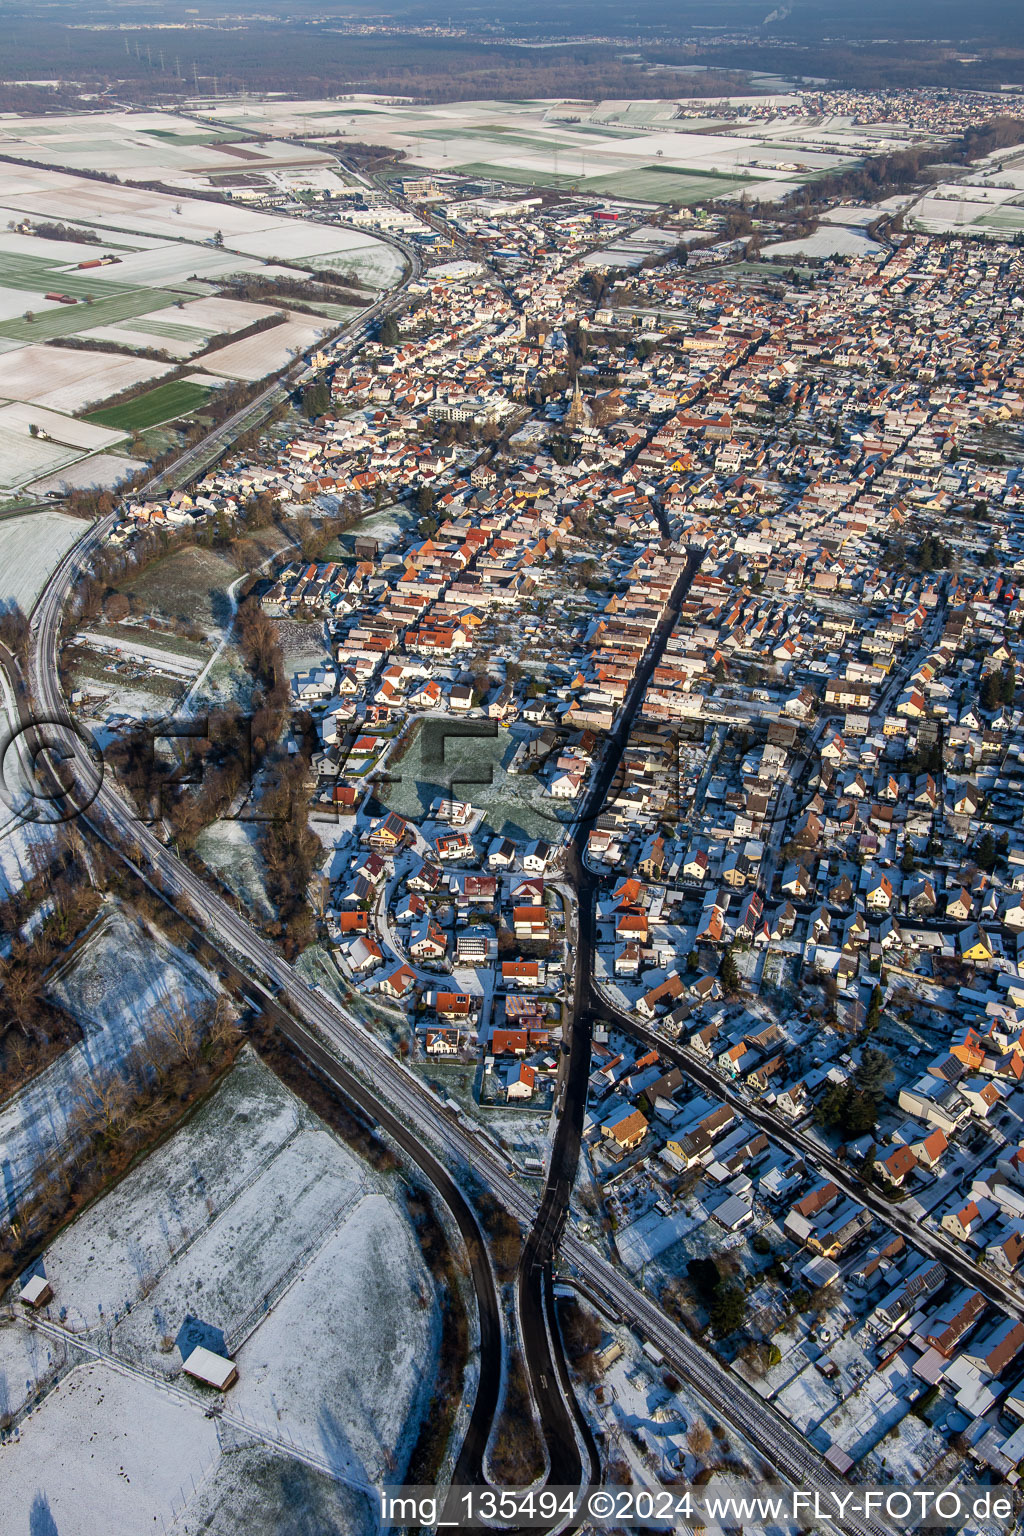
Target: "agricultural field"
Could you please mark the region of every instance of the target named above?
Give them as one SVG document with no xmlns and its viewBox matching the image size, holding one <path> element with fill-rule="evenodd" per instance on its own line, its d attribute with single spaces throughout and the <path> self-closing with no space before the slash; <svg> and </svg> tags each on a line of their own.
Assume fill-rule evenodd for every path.
<svg viewBox="0 0 1024 1536">
<path fill-rule="evenodd" d="M 294 277 L 297 269 L 328 267 L 370 290 L 391 287 L 401 279 L 403 257 L 374 236 L 223 203 L 87 179 L 38 166 L 8 163 L 0 193 L 0 296 L 0 403 L 22 400 L 73 416 L 167 375 L 173 363 L 128 355 L 143 350 L 181 361 L 202 356 L 211 340 L 243 331 L 277 309 L 216 295 L 220 280 L 250 274 Z M 171 148 L 210 160 L 213 171 L 237 164 L 239 155 L 309 178 L 327 174 L 334 160 L 277 143 L 243 149 L 233 128 L 207 132 L 166 114 L 108 115 L 0 122 L 0 147 L 18 145 L 11 153 L 102 170 L 98 145 L 108 145 L 119 170 L 135 162 L 118 156 L 130 147 L 159 162 Z M 356 311 L 343 304 L 310 305 L 290 313 L 271 338 L 250 337 L 215 350 L 202 378 L 157 392 L 93 423 L 123 432 L 148 429 L 198 408 L 206 397 L 197 391 L 228 378 L 252 383 L 285 365 Z M 0 427 L 0 491 L 28 486 L 60 491 L 64 484 L 113 486 L 136 468 L 135 462 L 96 450 L 88 466 L 67 431 L 23 441 L 17 429 Z M 61 241 L 32 235 L 31 228 L 42 223 L 61 223 L 89 238 Z M 86 349 L 89 341 L 118 352 Z M 82 346 L 49 347 L 73 339 Z"/>
<path fill-rule="evenodd" d="M 121 434 L 142 430 L 190 414 L 200 408 L 211 397 L 208 389 L 184 379 L 161 385 L 138 396 L 122 405 L 92 413 L 86 418 L 89 422 L 114 429 Z"/>
<path fill-rule="evenodd" d="M 169 365 L 147 360 L 89 351 L 27 345 L 0 354 L 0 400 L 29 402 L 60 413 L 73 414 L 125 390 L 163 377 L 171 371 Z"/>
<path fill-rule="evenodd" d="M 101 453 L 77 461 L 61 469 L 58 473 L 44 476 L 34 481 L 28 489 L 35 494 L 55 493 L 64 494 L 70 489 L 114 489 L 124 481 L 146 467 L 144 461 L 121 454 Z"/>
<path fill-rule="evenodd" d="M 207 297 L 186 301 L 180 298 L 171 306 L 156 309 L 131 324 L 109 326 L 86 331 L 85 336 L 137 346 L 161 349 L 176 357 L 188 357 L 204 350 L 209 341 L 215 337 L 230 335 L 277 314 L 279 310 L 271 306 L 218 297 Z"/>
<path fill-rule="evenodd" d="M 0 197 L 0 213 L 10 217 L 70 221 L 90 226 L 104 241 L 109 237 L 146 248 L 150 236 L 166 247 L 168 232 L 178 241 L 195 243 L 195 257 L 206 253 L 217 261 L 220 274 L 261 269 L 266 262 L 336 266 L 386 263 L 393 271 L 401 265 L 397 252 L 372 237 L 317 223 L 297 220 L 245 208 L 235 203 L 222 203 L 86 179 L 54 171 L 7 165 Z M 113 266 L 95 269 L 88 275 L 98 282 L 136 282 L 143 287 L 142 274 L 151 260 L 164 260 L 164 252 L 149 247 Z M 185 277 L 193 271 L 193 252 L 186 246 Z M 166 283 L 170 279 L 149 273 L 150 283 Z M 214 247 L 211 243 L 218 234 L 224 244 Z"/>
<path fill-rule="evenodd" d="M 622 198 L 687 205 L 703 202 L 708 198 L 736 193 L 749 184 L 743 176 L 718 176 L 646 165 L 633 171 L 590 178 L 580 184 L 580 190 Z"/>
<path fill-rule="evenodd" d="M 0 493 L 17 489 L 41 477 L 49 475 L 72 463 L 80 456 L 78 450 L 39 438 L 33 438 L 25 431 L 14 430 L 0 422 Z"/>
<path fill-rule="evenodd" d="M 828 226 L 824 225 L 807 237 L 768 245 L 763 248 L 763 256 L 768 257 L 790 256 L 795 257 L 827 257 L 835 255 L 863 256 L 878 252 L 882 247 L 860 230 L 837 224 Z"/>
<path fill-rule="evenodd" d="M 0 520 L 0 602 L 16 602 L 27 615 L 42 590 L 50 573 L 64 555 L 86 532 L 87 525 L 80 520 L 54 510 L 46 510 Z"/>
<path fill-rule="evenodd" d="M 333 328 L 332 322 L 325 320 L 317 321 L 311 317 L 290 312 L 286 322 L 217 349 L 202 359 L 203 368 L 213 375 L 243 381 L 254 382 L 288 365 L 295 356 L 311 348 L 322 336 Z"/>
<path fill-rule="evenodd" d="M 21 1428 L 5 1466 L 5 1486 L 23 1509 L 42 1499 L 62 1533 L 87 1535 L 76 1519 L 76 1501 L 108 1511 L 110 1536 L 129 1536 L 177 1516 L 190 1529 L 239 1529 L 205 1524 L 205 1515 L 254 1473 L 261 1495 L 245 1527 L 255 1536 L 289 1532 L 295 1480 L 316 1479 L 319 1507 L 333 1516 L 328 1529 L 375 1531 L 362 1490 L 388 1475 L 402 1476 L 429 1394 L 440 1329 L 433 1285 L 388 1177 L 375 1174 L 247 1049 L 226 1079 L 172 1136 L 56 1238 L 42 1259 L 66 1325 L 53 1347 L 59 1384 Z M 199 1340 L 234 1355 L 240 1380 L 224 1402 L 226 1422 L 219 1426 L 203 1416 L 210 1396 L 181 1373 L 182 1356 Z M 109 1347 L 123 1374 L 101 1361 L 79 1364 L 73 1335 L 100 1322 L 111 1330 Z M 31 1380 L 55 1369 L 49 1360 L 25 1357 L 25 1340 L 0 1338 L 0 1350 Z M 88 1442 L 94 1454 L 66 1458 L 64 1446 Z M 311 1464 L 289 1460 L 289 1446 Z"/>
<path fill-rule="evenodd" d="M 430 171 L 478 176 L 520 184 L 569 187 L 598 195 L 687 204 L 734 193 L 739 187 L 770 192 L 800 184 L 821 171 L 850 163 L 880 145 L 863 130 L 837 120 L 821 133 L 804 123 L 727 121 L 697 116 L 687 99 L 645 102 L 609 101 L 590 107 L 578 103 L 477 101 L 431 105 L 387 104 L 364 97 L 354 99 L 350 108 L 324 108 L 324 104 L 266 100 L 228 103 L 213 109 L 222 124 L 241 130 L 367 140 L 404 150 L 409 164 Z M 780 137 L 782 127 L 800 130 L 804 137 Z"/>
<path fill-rule="evenodd" d="M 245 163 L 255 169 L 273 168 L 281 163 L 315 165 L 327 162 L 322 154 L 289 146 L 245 142 L 248 136 L 236 130 L 215 128 L 167 113 L 128 113 L 116 111 L 103 113 L 17 119 L 0 122 L 0 154 L 74 170 L 99 170 L 140 181 L 155 180 L 199 184 L 208 176 Z"/>
</svg>

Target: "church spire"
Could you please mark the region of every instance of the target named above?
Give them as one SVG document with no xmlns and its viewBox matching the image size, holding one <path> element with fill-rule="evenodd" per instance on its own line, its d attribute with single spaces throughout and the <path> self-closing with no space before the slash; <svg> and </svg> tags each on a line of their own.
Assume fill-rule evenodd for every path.
<svg viewBox="0 0 1024 1536">
<path fill-rule="evenodd" d="M 576 430 L 589 424 L 589 413 L 582 396 L 578 375 L 575 381 L 571 403 L 566 419 L 566 424 L 570 430 Z"/>
</svg>

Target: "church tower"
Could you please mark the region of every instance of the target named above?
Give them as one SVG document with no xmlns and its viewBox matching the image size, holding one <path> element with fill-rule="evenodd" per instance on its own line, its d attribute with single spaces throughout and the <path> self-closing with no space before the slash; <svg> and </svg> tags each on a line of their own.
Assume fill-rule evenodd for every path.
<svg viewBox="0 0 1024 1536">
<path fill-rule="evenodd" d="M 571 404 L 566 417 L 566 426 L 571 431 L 578 430 L 589 425 L 589 412 L 581 393 L 578 377 L 574 385 Z"/>
</svg>

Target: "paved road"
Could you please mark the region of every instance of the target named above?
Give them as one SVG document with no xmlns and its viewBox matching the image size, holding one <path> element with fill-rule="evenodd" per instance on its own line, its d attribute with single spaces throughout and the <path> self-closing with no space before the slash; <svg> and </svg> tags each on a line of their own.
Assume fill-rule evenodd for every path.
<svg viewBox="0 0 1024 1536">
<path fill-rule="evenodd" d="M 487 1133 L 466 1124 L 345 1009 L 308 985 L 233 907 L 169 851 L 106 782 L 83 814 L 84 823 L 129 860 L 135 860 L 164 899 L 193 917 L 207 939 L 256 985 L 267 986 L 275 998 L 288 1036 L 324 1070 L 330 1070 L 348 1093 L 408 1147 L 424 1170 L 437 1153 L 459 1168 L 471 1165 L 505 1207 L 530 1229 L 518 1300 L 528 1337 L 527 1362 L 549 1445 L 553 1481 L 576 1481 L 563 1475 L 571 1459 L 581 1481 L 593 1473 L 584 1465 L 576 1430 L 592 1463 L 593 1449 L 581 1427 L 563 1362 L 551 1347 L 550 1258 L 562 1227 L 579 1151 L 590 1050 L 594 877 L 580 858 L 590 810 L 602 804 L 628 738 L 631 718 L 675 621 L 678 606 L 700 559 L 694 554 L 681 577 L 671 605 L 626 702 L 569 843 L 566 868 L 580 899 L 575 1018 L 566 1081 L 573 1091 L 558 1131 L 548 1182 L 541 1200 L 515 1177 Z M 655 1303 L 589 1245 L 569 1233 L 561 1235 L 561 1253 L 583 1286 L 603 1307 L 639 1328 L 704 1396 L 781 1471 L 805 1487 L 827 1489 L 840 1483 L 822 1469 L 820 1455 L 716 1358 L 680 1330 Z M 113 517 L 93 526 L 57 568 L 31 616 L 30 680 L 40 712 L 61 722 L 69 719 L 57 675 L 57 647 L 62 614 L 76 579 L 113 524 Z M 881 1525 L 851 1518 L 845 1525 L 859 1536 L 883 1536 Z M 428 1175 L 435 1184 L 445 1173 L 436 1167 Z M 486 1276 L 478 1278 L 486 1295 Z"/>
<path fill-rule="evenodd" d="M 691 1081 L 734 1109 L 798 1157 L 806 1159 L 823 1172 L 848 1195 L 866 1208 L 915 1247 L 938 1261 L 966 1285 L 978 1290 L 1009 1314 L 1024 1321 L 1024 1302 L 1016 1288 L 1002 1281 L 991 1269 L 980 1267 L 942 1232 L 925 1227 L 899 1203 L 892 1203 L 859 1177 L 824 1145 L 777 1112 L 740 1092 L 717 1072 L 688 1049 L 669 1044 L 664 1037 L 632 1015 L 621 1012 L 605 1001 L 603 1011 L 615 1025 L 649 1046 L 656 1047 L 663 1058 L 678 1066 Z"/>
<path fill-rule="evenodd" d="M 466 1125 L 432 1091 L 340 1006 L 308 986 L 236 910 L 182 863 L 133 814 L 111 787 L 105 784 L 83 817 L 85 824 L 129 859 L 138 855 L 147 877 L 164 898 L 193 917 L 207 939 L 244 972 L 250 985 L 266 985 L 289 1018 L 289 1036 L 322 1067 L 328 1067 L 349 1094 L 387 1128 L 398 1127 L 420 1158 L 440 1154 L 458 1167 L 471 1166 L 508 1210 L 533 1229 L 543 1202 L 515 1176 L 486 1133 Z M 804 1486 L 829 1488 L 835 1480 L 823 1472 L 820 1457 L 770 1405 L 761 1402 L 731 1372 L 667 1318 L 658 1306 L 590 1245 L 565 1232 L 559 1250 L 579 1280 L 605 1309 L 638 1327 L 741 1434 L 747 1436 L 784 1473 Z M 59 720 L 69 718 L 56 675 L 56 647 L 61 614 L 83 552 L 86 558 L 103 536 L 103 525 L 95 525 L 58 569 L 32 614 L 31 682 L 42 711 Z M 858 1536 L 884 1536 L 880 1525 L 851 1519 L 846 1526 Z M 559 1370 L 541 1386 L 541 1393 L 561 1391 L 564 1379 Z M 615 771 L 609 757 L 602 778 Z M 588 1060 L 581 1038 L 579 1061 Z"/>
</svg>

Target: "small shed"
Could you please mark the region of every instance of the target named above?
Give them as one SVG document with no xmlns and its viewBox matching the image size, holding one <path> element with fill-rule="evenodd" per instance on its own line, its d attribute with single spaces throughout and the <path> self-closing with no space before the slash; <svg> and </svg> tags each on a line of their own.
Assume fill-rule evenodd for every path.
<svg viewBox="0 0 1024 1536">
<path fill-rule="evenodd" d="M 33 1309 L 38 1309 L 49 1303 L 53 1298 L 53 1291 L 51 1285 L 43 1275 L 35 1275 L 24 1285 L 19 1294 L 19 1300 L 25 1305 Z"/>
<path fill-rule="evenodd" d="M 824 1461 L 827 1466 L 841 1476 L 847 1476 L 854 1467 L 854 1463 L 851 1457 L 837 1445 L 833 1445 L 825 1452 Z"/>
<path fill-rule="evenodd" d="M 238 1380 L 238 1371 L 233 1361 L 202 1346 L 196 1346 L 184 1362 L 184 1371 L 195 1379 L 224 1392 Z"/>
</svg>

